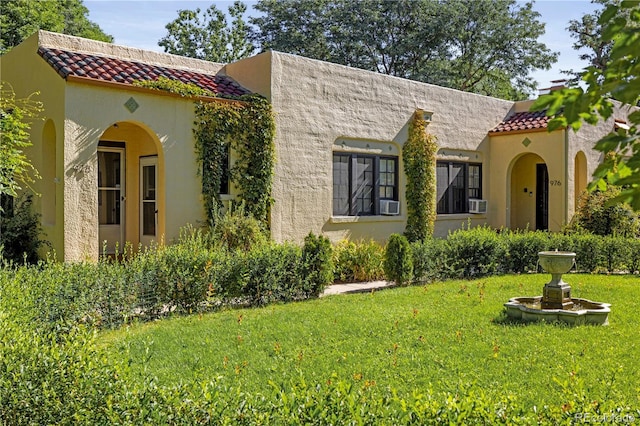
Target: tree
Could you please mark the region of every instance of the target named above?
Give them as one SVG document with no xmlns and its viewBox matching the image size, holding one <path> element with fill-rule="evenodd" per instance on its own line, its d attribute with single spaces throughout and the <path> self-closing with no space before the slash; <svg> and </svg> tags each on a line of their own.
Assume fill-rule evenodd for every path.
<svg viewBox="0 0 640 426">
<path fill-rule="evenodd" d="M 225 63 L 240 59 L 251 55 L 255 49 L 249 38 L 249 28 L 243 18 L 247 7 L 241 2 L 237 1 L 228 8 L 228 12 L 233 20 L 230 27 L 224 13 L 212 5 L 202 13 L 198 7 L 194 10 L 178 10 L 178 18 L 165 26 L 168 32 L 158 43 L 168 53 L 211 61 Z"/>
<path fill-rule="evenodd" d="M 20 43 L 29 36 L 40 29 L 108 42 L 113 42 L 113 37 L 103 32 L 97 24 L 89 20 L 87 16 L 89 12 L 81 0 L 45 0 L 41 1 L 25 0 L 2 1 L 2 12 L 0 16 L 0 54 L 4 53 Z"/>
<path fill-rule="evenodd" d="M 493 96 L 521 98 L 536 85 L 528 77 L 530 71 L 539 68 L 548 69 L 558 56 L 536 40 L 544 31 L 544 25 L 538 21 L 539 14 L 533 11 L 530 2 L 521 7 L 513 0 L 484 0 L 471 2 L 463 0 L 360 0 L 260 0 L 254 7 L 264 15 L 249 19 L 257 28 L 252 37 L 263 51 L 271 49 L 411 79 Z"/>
<path fill-rule="evenodd" d="M 16 196 L 22 185 L 31 183 L 38 174 L 23 151 L 31 145 L 29 132 L 30 126 L 29 121 L 38 117 L 42 109 L 41 103 L 31 99 L 36 94 L 24 99 L 16 99 L 13 89 L 8 83 L 0 82 L 0 191 L 0 195 Z"/>
<path fill-rule="evenodd" d="M 594 126 L 601 119 L 607 120 L 614 114 L 614 102 L 619 102 L 622 107 L 627 106 L 629 125 L 620 127 L 595 143 L 595 149 L 605 154 L 604 160 L 594 172 L 594 180 L 589 184 L 589 189 L 606 190 L 608 184 L 621 187 L 621 192 L 611 202 L 627 202 L 636 210 L 640 210 L 640 110 L 636 107 L 640 101 L 640 7 L 638 1 L 623 1 L 618 5 L 610 5 L 603 11 L 598 20 L 598 24 L 602 26 L 601 41 L 612 43 L 609 58 L 603 69 L 590 64 L 580 74 L 580 78 L 587 88 L 575 87 L 562 89 L 541 97 L 532 105 L 531 110 L 546 110 L 547 116 L 554 117 L 548 124 L 549 132 L 561 127 L 571 127 L 575 132 L 581 127 L 583 121 Z"/>
</svg>

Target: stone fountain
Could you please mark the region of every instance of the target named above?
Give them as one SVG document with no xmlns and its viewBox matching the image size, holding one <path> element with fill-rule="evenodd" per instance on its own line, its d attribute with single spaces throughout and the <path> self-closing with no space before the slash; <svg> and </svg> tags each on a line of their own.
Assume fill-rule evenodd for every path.
<svg viewBox="0 0 640 426">
<path fill-rule="evenodd" d="M 596 302 L 585 299 L 571 298 L 571 286 L 562 280 L 562 275 L 570 271 L 575 264 L 575 253 L 555 250 L 538 252 L 539 264 L 544 270 L 552 275 L 552 280 L 543 286 L 543 296 L 529 297 L 518 297 L 510 299 L 505 305 L 507 317 L 527 321 L 559 321 L 571 324 L 588 324 L 607 325 L 611 304 Z"/>
</svg>

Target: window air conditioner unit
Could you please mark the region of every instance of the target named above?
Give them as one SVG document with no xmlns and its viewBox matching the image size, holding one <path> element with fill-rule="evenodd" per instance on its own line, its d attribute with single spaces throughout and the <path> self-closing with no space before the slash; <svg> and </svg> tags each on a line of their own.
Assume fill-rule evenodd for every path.
<svg viewBox="0 0 640 426">
<path fill-rule="evenodd" d="M 387 200 L 380 200 L 380 213 L 383 215 L 399 215 L 399 209 L 400 205 L 399 201 Z"/>
<path fill-rule="evenodd" d="M 469 213 L 482 214 L 483 214 L 487 212 L 487 202 L 486 200 L 476 199 L 469 199 Z"/>
</svg>

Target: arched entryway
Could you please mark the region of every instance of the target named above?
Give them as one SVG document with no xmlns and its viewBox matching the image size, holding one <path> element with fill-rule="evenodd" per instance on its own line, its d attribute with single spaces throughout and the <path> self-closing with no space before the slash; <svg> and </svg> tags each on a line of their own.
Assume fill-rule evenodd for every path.
<svg viewBox="0 0 640 426">
<path fill-rule="evenodd" d="M 584 152 L 581 151 L 576 154 L 575 158 L 574 167 L 574 209 L 576 209 L 578 205 L 578 201 L 583 192 L 586 191 L 588 182 L 587 169 L 587 161 Z"/>
<path fill-rule="evenodd" d="M 510 228 L 515 229 L 534 229 L 543 230 L 548 229 L 549 219 L 549 176 L 546 164 L 542 158 L 535 154 L 529 153 L 516 158 L 512 164 L 510 174 L 510 183 L 511 187 L 510 198 Z"/>
<path fill-rule="evenodd" d="M 164 226 L 164 181 L 162 148 L 158 138 L 149 128 L 140 123 L 128 122 L 116 122 L 102 134 L 98 146 L 98 207 L 99 241 L 100 252 L 110 254 L 117 250 L 121 251 L 127 241 L 136 246 L 140 244 L 147 245 L 156 240 L 163 234 Z"/>
</svg>

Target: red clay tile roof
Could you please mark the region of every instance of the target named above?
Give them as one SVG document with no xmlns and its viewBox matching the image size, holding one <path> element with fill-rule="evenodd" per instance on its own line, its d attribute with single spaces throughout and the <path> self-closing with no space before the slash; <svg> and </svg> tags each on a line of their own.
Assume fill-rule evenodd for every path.
<svg viewBox="0 0 640 426">
<path fill-rule="evenodd" d="M 88 54 L 72 52 L 48 47 L 40 47 L 37 52 L 65 79 L 70 76 L 84 77 L 104 81 L 131 84 L 136 80 L 155 80 L 161 76 L 186 83 L 192 83 L 204 89 L 209 90 L 221 97 L 229 97 L 238 96 L 250 93 L 249 91 L 238 84 L 229 77 L 199 73 L 186 70 L 169 68 L 161 66 L 147 64 Z"/>
<path fill-rule="evenodd" d="M 545 111 L 535 112 L 530 112 L 518 112 L 508 117 L 488 132 L 491 134 L 501 134 L 513 132 L 522 132 L 546 130 L 548 123 L 551 119 L 551 117 L 547 117 Z"/>
</svg>

